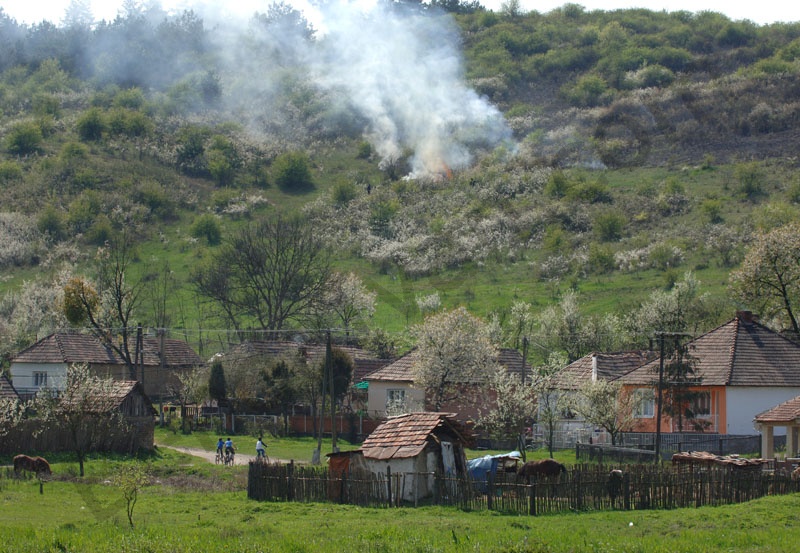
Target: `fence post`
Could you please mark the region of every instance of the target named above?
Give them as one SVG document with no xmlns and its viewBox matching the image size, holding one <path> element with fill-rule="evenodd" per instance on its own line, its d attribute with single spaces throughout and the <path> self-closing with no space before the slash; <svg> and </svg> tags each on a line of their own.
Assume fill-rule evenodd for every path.
<svg viewBox="0 0 800 553">
<path fill-rule="evenodd" d="M 623 479 L 623 506 L 624 510 L 630 510 L 631 507 L 630 502 L 631 497 L 630 490 L 630 472 L 625 472 Z"/>
<path fill-rule="evenodd" d="M 287 486 L 286 493 L 286 497 L 287 501 L 293 501 L 293 483 L 294 465 L 294 461 L 290 459 L 290 462 L 287 466 L 287 475 L 286 482 Z"/>
<path fill-rule="evenodd" d="M 487 475 L 488 476 L 487 487 L 487 510 L 492 510 L 495 491 L 495 475 L 490 470 Z"/>
<path fill-rule="evenodd" d="M 387 490 L 388 506 L 391 507 L 392 505 L 392 494 L 391 471 L 391 467 L 387 465 Z"/>
<path fill-rule="evenodd" d="M 536 503 L 536 480 L 534 479 L 529 485 L 529 512 L 531 516 L 537 516 Z"/>
</svg>

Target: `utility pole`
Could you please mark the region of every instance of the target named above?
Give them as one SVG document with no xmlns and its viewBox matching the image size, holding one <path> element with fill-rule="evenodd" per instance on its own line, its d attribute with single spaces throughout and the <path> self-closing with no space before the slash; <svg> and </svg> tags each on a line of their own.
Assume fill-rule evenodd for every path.
<svg viewBox="0 0 800 553">
<path fill-rule="evenodd" d="M 327 393 L 327 386 L 329 377 L 328 372 L 330 355 L 326 344 L 326 356 L 323 368 L 321 403 L 320 410 L 317 447 L 312 456 L 312 464 L 317 465 L 321 464 L 321 454 L 322 440 L 324 428 L 325 406 L 325 401 Z M 330 338 L 330 334 L 328 331 L 328 338 Z"/>
<path fill-rule="evenodd" d="M 332 452 L 334 453 L 338 452 L 337 442 L 335 414 L 336 414 L 336 395 L 334 383 L 334 372 L 332 362 L 332 354 L 331 335 L 330 330 L 327 332 L 326 351 L 326 361 L 327 371 L 328 371 L 331 407 L 331 423 L 332 445 Z"/>
<path fill-rule="evenodd" d="M 655 453 L 655 464 L 661 463 L 661 432 L 663 404 L 663 398 L 665 359 L 665 337 L 669 337 L 675 340 L 682 337 L 691 337 L 688 333 L 657 331 L 656 335 L 659 341 L 659 368 L 657 388 L 657 405 L 656 422 Z"/>
<path fill-rule="evenodd" d="M 521 373 L 521 378 L 522 384 L 524 387 L 526 378 L 526 365 L 528 349 L 529 341 L 527 336 L 524 336 L 522 344 L 523 344 L 522 364 Z"/>
</svg>

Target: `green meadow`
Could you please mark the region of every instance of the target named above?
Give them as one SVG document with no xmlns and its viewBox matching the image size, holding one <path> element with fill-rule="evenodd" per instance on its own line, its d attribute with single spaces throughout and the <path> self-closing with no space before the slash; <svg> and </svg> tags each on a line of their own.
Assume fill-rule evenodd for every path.
<svg viewBox="0 0 800 553">
<path fill-rule="evenodd" d="M 349 551 L 368 552 L 496 552 L 521 553 L 558 552 L 785 552 L 794 551 L 800 539 L 800 495 L 770 497 L 740 505 L 659 511 L 582 512 L 534 517 L 436 507 L 402 508 L 365 508 L 335 504 L 265 503 L 249 500 L 246 495 L 246 466 L 222 467 L 167 448 L 168 434 L 160 433 L 158 439 L 162 446 L 153 454 L 139 460 L 106 455 L 89 458 L 84 479 L 76 478 L 77 466 L 68 455 L 52 456 L 53 479 L 41 488 L 35 479 L 15 479 L 9 468 L 0 471 L 0 552 L 197 552 L 202 551 L 319 553 Z M 128 463 L 142 463 L 150 474 L 149 484 L 140 489 L 133 513 L 134 527 L 129 527 L 122 490 L 112 483 L 114 475 Z M 290 446 L 290 440 L 268 440 L 272 455 L 291 456 L 314 448 L 311 439 Z M 203 434 L 171 439 L 175 447 L 197 447 L 214 438 Z M 558 456 L 568 462 L 568 452 Z M 470 456 L 486 454 L 475 450 Z"/>
</svg>

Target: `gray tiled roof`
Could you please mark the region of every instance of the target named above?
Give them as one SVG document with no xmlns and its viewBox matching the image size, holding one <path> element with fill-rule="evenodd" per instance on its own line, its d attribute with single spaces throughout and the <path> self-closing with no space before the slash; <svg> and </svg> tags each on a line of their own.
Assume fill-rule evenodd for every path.
<svg viewBox="0 0 800 553">
<path fill-rule="evenodd" d="M 35 363 L 39 364 L 78 363 L 121 365 L 125 363 L 119 355 L 92 335 L 75 333 L 57 333 L 46 337 L 19 353 L 10 360 L 14 363 Z M 165 367 L 189 367 L 203 365 L 203 360 L 182 340 L 163 339 Z M 162 340 L 146 336 L 143 340 L 143 361 L 145 366 L 159 366 L 161 362 L 159 355 Z M 135 337 L 130 347 L 133 354 Z"/>
<path fill-rule="evenodd" d="M 737 315 L 734 319 L 689 342 L 689 354 L 697 360 L 695 372 L 704 386 L 800 387 L 800 345 L 756 322 Z M 652 385 L 658 370 L 659 359 L 656 359 L 619 378 L 624 384 L 641 385 Z"/>
<path fill-rule="evenodd" d="M 9 379 L 4 375 L 0 375 L 0 399 L 17 399 L 19 398 L 18 394 Z"/>
<path fill-rule="evenodd" d="M 585 356 L 568 365 L 554 376 L 557 389 L 568 390 L 575 389 L 592 380 L 593 366 L 596 360 L 598 380 L 613 380 L 625 374 L 642 365 L 655 357 L 655 353 L 645 350 L 635 351 L 600 353 L 596 352 Z"/>
<path fill-rule="evenodd" d="M 225 356 L 231 359 L 244 358 L 256 356 L 269 356 L 292 355 L 302 351 L 309 362 L 320 362 L 324 359 L 326 348 L 325 344 L 302 344 L 290 341 L 248 341 L 234 346 Z M 377 358 L 369 352 L 358 347 L 338 345 L 332 346 L 344 351 L 353 359 L 354 367 L 352 378 L 353 382 L 360 382 L 367 374 L 371 373 L 392 362 L 394 360 Z"/>
</svg>

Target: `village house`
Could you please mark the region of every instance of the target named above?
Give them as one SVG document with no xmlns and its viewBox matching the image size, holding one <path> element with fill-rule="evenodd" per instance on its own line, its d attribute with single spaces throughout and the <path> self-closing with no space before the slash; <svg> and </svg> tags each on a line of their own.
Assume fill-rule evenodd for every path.
<svg viewBox="0 0 800 553">
<path fill-rule="evenodd" d="M 735 435 L 750 435 L 754 433 L 754 417 L 777 404 L 800 395 L 800 345 L 760 324 L 752 312 L 738 312 L 735 318 L 687 343 L 689 353 L 695 365 L 693 377 L 699 380 L 687 389 L 693 392 L 690 408 L 695 420 L 684 420 L 682 428 L 678 419 L 662 415 L 661 432 L 702 432 Z M 656 431 L 656 385 L 661 360 L 655 358 L 617 379 L 628 393 L 638 394 L 641 399 L 636 416 L 635 431 L 652 432 Z"/>
<path fill-rule="evenodd" d="M 378 418 L 402 413 L 425 410 L 427 407 L 424 390 L 415 387 L 413 369 L 417 359 L 417 350 L 411 352 L 365 377 L 368 387 L 367 411 L 369 416 Z M 447 403 L 442 407 L 442 411 L 457 413 L 461 420 L 476 420 L 481 409 L 487 408 L 496 399 L 488 393 L 480 394 L 480 402 L 469 398 L 469 394 L 464 394 L 464 399 Z M 509 348 L 501 348 L 498 353 L 497 362 L 511 375 L 519 379 L 530 378 L 530 365 L 523 362 L 522 356 L 517 350 Z M 480 383 L 461 383 L 466 387 L 480 386 Z"/>
<path fill-rule="evenodd" d="M 604 381 L 613 381 L 656 357 L 654 352 L 647 350 L 617 352 L 593 352 L 569 364 L 554 375 L 552 387 L 557 393 L 567 395 L 576 396 L 581 388 L 593 382 Z M 558 442 L 562 442 L 571 445 L 576 441 L 587 442 L 590 437 L 595 444 L 607 440 L 603 429 L 594 428 L 587 424 L 585 420 L 573 410 L 568 410 L 556 425 L 555 434 Z"/>
<path fill-rule="evenodd" d="M 754 425 L 761 435 L 761 454 L 763 458 L 771 459 L 775 457 L 775 448 L 774 437 L 776 428 L 782 428 L 786 435 L 785 455 L 786 459 L 796 459 L 800 450 L 800 396 L 797 396 L 759 414 L 754 419 Z"/>
<path fill-rule="evenodd" d="M 433 494 L 434 474 L 458 476 L 464 476 L 467 472 L 466 449 L 474 446 L 475 435 L 470 428 L 456 419 L 454 414 L 441 413 L 417 412 L 390 418 L 375 429 L 362 444 L 361 452 L 368 470 L 374 474 L 384 476 L 391 473 L 398 479 L 395 493 L 405 501 L 416 501 Z"/>
<path fill-rule="evenodd" d="M 108 428 L 103 427 L 100 435 L 95 437 L 92 446 L 92 450 L 132 454 L 139 450 L 152 450 L 154 446 L 155 410 L 149 397 L 145 394 L 141 383 L 134 381 L 113 381 L 111 388 L 101 397 L 90 397 L 92 407 L 86 414 L 98 418 L 99 423 L 104 423 L 110 420 L 110 415 L 118 415 L 121 425 L 114 425 Z M 39 431 L 38 426 L 42 422 L 35 420 L 24 421 L 19 427 L 12 428 L 0 441 L 0 453 L 13 453 L 23 451 L 68 451 L 74 448 L 69 432 L 56 423 L 48 427 L 43 431 Z"/>
<path fill-rule="evenodd" d="M 64 388 L 67 368 L 71 364 L 86 364 L 92 373 L 101 377 L 110 377 L 116 380 L 131 380 L 134 375 L 120 355 L 93 335 L 78 333 L 55 333 L 46 337 L 20 352 L 11 359 L 10 372 L 12 383 L 22 397 L 31 397 L 43 388 L 59 390 Z M 163 337 L 143 337 L 142 363 L 134 369 L 136 379 L 142 383 L 144 393 L 154 400 L 166 399 L 174 395 L 179 386 L 179 375 L 203 365 L 203 361 L 186 342 Z"/>
</svg>

